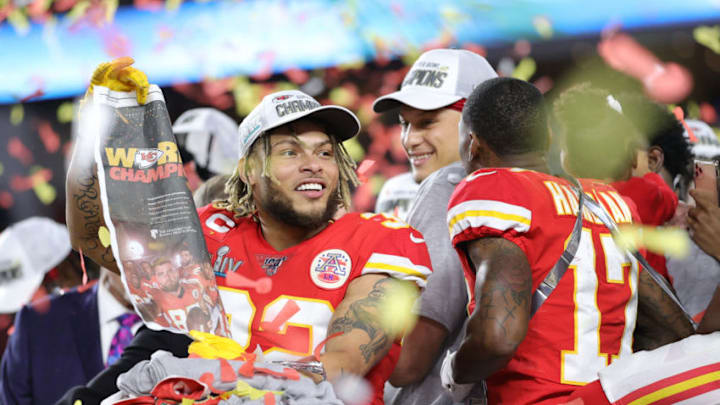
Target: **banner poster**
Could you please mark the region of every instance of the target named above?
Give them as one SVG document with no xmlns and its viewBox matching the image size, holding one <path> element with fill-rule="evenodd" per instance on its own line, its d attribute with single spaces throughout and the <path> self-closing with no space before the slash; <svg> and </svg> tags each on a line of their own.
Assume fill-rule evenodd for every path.
<svg viewBox="0 0 720 405">
<path fill-rule="evenodd" d="M 120 269 L 125 287 L 137 312 L 151 329 L 185 333 L 196 330 L 229 337 L 229 329 L 192 195 L 187 186 L 182 164 L 161 90 L 157 86 L 151 85 L 146 105 L 138 105 L 134 92 L 117 92 L 98 86 L 94 87 L 92 113 L 98 124 L 86 126 L 100 132 L 101 136 L 95 136 L 95 155 L 105 220 L 110 232 L 113 254 Z"/>
</svg>

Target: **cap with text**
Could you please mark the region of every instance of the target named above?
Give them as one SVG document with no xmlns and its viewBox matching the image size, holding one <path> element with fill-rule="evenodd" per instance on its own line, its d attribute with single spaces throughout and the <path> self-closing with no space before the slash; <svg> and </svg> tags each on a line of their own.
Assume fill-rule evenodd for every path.
<svg viewBox="0 0 720 405">
<path fill-rule="evenodd" d="M 324 106 L 310 96 L 298 90 L 288 90 L 274 93 L 265 96 L 259 105 L 254 108 L 251 112 L 242 122 L 239 128 L 240 143 L 239 148 L 239 158 L 246 157 L 252 145 L 261 135 L 270 130 L 303 118 L 323 124 L 330 135 L 334 136 L 339 143 L 358 134 L 360 130 L 360 123 L 357 117 L 349 110 L 341 106 L 329 105 Z"/>
<path fill-rule="evenodd" d="M 30 217 L 14 224 L 0 233 L 0 313 L 11 313 L 16 312 L 29 302 L 33 295 L 40 285 L 45 274 L 61 262 L 71 251 L 70 237 L 67 228 L 49 218 L 39 217 Z"/>
<path fill-rule="evenodd" d="M 405 77 L 399 91 L 378 98 L 373 105 L 374 111 L 379 113 L 405 105 L 422 110 L 432 110 L 445 107 L 468 97 L 474 88 L 486 80 L 498 77 L 497 74 L 485 58 L 471 51 L 452 49 L 435 49 L 423 53 L 415 63 Z"/>
</svg>

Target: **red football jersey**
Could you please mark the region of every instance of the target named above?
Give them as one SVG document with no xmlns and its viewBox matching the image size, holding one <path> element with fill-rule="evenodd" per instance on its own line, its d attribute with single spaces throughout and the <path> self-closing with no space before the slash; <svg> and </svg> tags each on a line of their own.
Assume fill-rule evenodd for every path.
<svg viewBox="0 0 720 405">
<path fill-rule="evenodd" d="M 187 320 L 187 314 L 195 307 L 200 307 L 202 295 L 202 287 L 194 283 L 190 283 L 180 282 L 180 287 L 177 293 L 171 293 L 158 289 L 154 289 L 150 291 L 151 296 L 158 306 L 160 311 L 168 318 L 167 321 L 171 323 L 174 327 L 180 330 L 188 331 Z"/>
<path fill-rule="evenodd" d="M 553 292 L 530 321 L 527 335 L 506 367 L 487 379 L 489 404 L 558 403 L 576 388 L 597 378 L 597 371 L 619 356 L 632 353 L 632 337 L 636 321 L 638 264 L 633 257 L 617 248 L 608 229 L 585 208 L 582 232 L 578 249 L 572 264 Z M 484 237 L 502 237 L 514 243 L 523 250 L 531 267 L 534 292 L 560 257 L 575 223 L 578 206 L 577 198 L 568 181 L 542 173 L 519 169 L 482 169 L 470 175 L 458 185 L 449 203 L 448 220 L 452 241 L 461 258 L 471 294 L 468 310 L 474 309 L 475 270 L 469 264 L 461 243 Z M 633 209 L 611 186 L 590 180 L 581 180 L 585 193 L 599 201 L 618 224 L 631 223 L 634 215 Z"/>
<path fill-rule="evenodd" d="M 235 218 L 227 211 L 206 206 L 199 211 L 223 303 L 231 325 L 232 337 L 252 353 L 259 347 L 267 360 L 295 360 L 312 355 L 314 350 L 327 336 L 328 327 L 334 310 L 344 298 L 346 289 L 352 280 L 365 274 L 378 273 L 416 282 L 422 288 L 430 272 L 430 260 L 422 236 L 404 223 L 392 217 L 376 214 L 346 214 L 313 237 L 297 245 L 278 252 L 264 239 L 259 225 L 251 217 Z M 382 359 L 366 377 L 375 388 L 374 404 L 382 404 L 383 384 L 390 376 L 400 347 L 396 344 L 389 355 Z M 231 286 L 227 279 L 235 277 L 231 273 L 243 276 L 245 286 Z"/>
</svg>

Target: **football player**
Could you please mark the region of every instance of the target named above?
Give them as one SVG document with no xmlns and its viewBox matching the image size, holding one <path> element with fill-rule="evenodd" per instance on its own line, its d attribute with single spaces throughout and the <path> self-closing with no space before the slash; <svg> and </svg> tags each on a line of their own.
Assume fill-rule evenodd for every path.
<svg viewBox="0 0 720 405">
<path fill-rule="evenodd" d="M 315 377 L 332 381 L 344 374 L 364 375 L 373 387 L 372 404 L 382 404 L 382 387 L 391 372 L 399 347 L 380 321 L 380 303 L 405 281 L 423 286 L 430 271 L 429 257 L 421 235 L 402 222 L 380 215 L 351 213 L 335 219 L 335 213 L 342 208 L 349 208 L 350 188 L 356 181 L 353 164 L 341 143 L 359 133 L 359 121 L 350 111 L 338 106 L 322 106 L 310 96 L 298 91 L 285 91 L 266 96 L 242 123 L 239 135 L 239 162 L 227 185 L 229 197 L 226 202 L 201 208 L 199 212 L 209 251 L 216 261 L 222 251 L 223 260 L 233 259 L 237 266 L 225 271 L 238 273 L 251 282 L 243 285 L 234 284 L 229 273 L 217 275 L 224 306 L 230 318 L 233 338 L 251 352 L 260 348 L 270 360 L 295 360 L 317 354 L 324 371 Z M 69 223 L 74 242 L 88 255 L 115 268 L 104 247 L 94 242 L 83 225 L 88 222 L 102 223 L 102 211 L 85 212 L 76 202 L 97 203 L 92 193 L 80 191 L 95 185 L 93 172 L 75 171 L 71 168 L 67 187 Z M 189 341 L 166 336 L 148 340 L 146 331 L 135 338 L 151 347 L 129 351 L 137 357 L 121 359 L 124 367 L 145 357 L 154 349 L 170 343 L 179 354 Z M 68 393 L 64 400 L 89 398 L 90 404 L 100 390 L 113 390 L 114 383 L 111 378 L 116 369 L 95 380 L 95 385 Z M 259 261 L 259 257 L 276 257 L 278 265 L 268 284 L 266 270 Z M 321 343 L 327 338 L 323 353 Z M 118 70 L 132 69 L 121 65 Z"/>
<path fill-rule="evenodd" d="M 637 312 L 644 314 L 643 329 L 651 335 L 641 341 L 647 349 L 684 338 L 693 332 L 692 326 L 681 311 L 639 267 L 634 257 L 616 246 L 609 228 L 584 208 L 576 250 L 566 272 L 541 306 L 531 315 L 533 294 L 558 262 L 575 227 L 578 213 L 578 197 L 569 181 L 549 174 L 545 156 L 550 142 L 543 95 L 531 84 L 517 79 L 501 78 L 486 81 L 474 90 L 463 111 L 461 148 L 463 161 L 473 172 L 458 185 L 450 201 L 447 218 L 452 240 L 463 264 L 471 296 L 466 335 L 460 348 L 445 358 L 442 375 L 446 386 L 460 398 L 465 387 L 457 384 L 487 380 L 489 403 L 559 403 L 568 398 L 575 388 L 596 379 L 598 371 L 617 358 L 632 353 Z M 631 223 L 637 215 L 636 209 L 610 186 L 595 180 L 581 180 L 584 193 L 598 201 L 617 224 Z"/>
</svg>

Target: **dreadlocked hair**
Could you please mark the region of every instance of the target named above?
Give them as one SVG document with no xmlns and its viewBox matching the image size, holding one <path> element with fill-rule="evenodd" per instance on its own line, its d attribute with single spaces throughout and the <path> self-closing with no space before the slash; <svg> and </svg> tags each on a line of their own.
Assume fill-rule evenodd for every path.
<svg viewBox="0 0 720 405">
<path fill-rule="evenodd" d="M 251 187 L 243 181 L 241 173 L 247 174 L 261 163 L 262 169 L 261 175 L 269 178 L 274 182 L 279 182 L 269 170 L 271 152 L 270 137 L 263 134 L 251 147 L 246 157 L 240 160 L 225 184 L 226 200 L 214 202 L 215 207 L 232 212 L 236 218 L 251 215 L 257 211 Z M 337 142 L 336 137 L 330 136 L 334 151 L 334 155 L 339 171 L 339 182 L 336 201 L 349 210 L 351 205 L 351 188 L 360 184 L 355 170 L 356 165 L 342 143 Z M 264 158 L 262 163 L 256 151 L 261 144 L 264 151 Z"/>
</svg>

